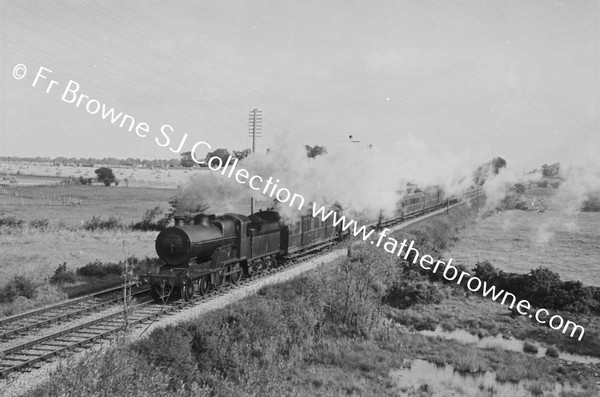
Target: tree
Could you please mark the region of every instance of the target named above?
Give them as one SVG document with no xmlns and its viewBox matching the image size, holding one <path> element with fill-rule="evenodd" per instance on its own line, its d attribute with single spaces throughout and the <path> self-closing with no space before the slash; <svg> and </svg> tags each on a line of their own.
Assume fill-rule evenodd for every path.
<svg viewBox="0 0 600 397">
<path fill-rule="evenodd" d="M 499 157 L 495 157 L 491 162 L 492 170 L 495 175 L 497 175 L 498 174 L 500 169 L 502 168 L 506 168 L 506 162 L 503 158 Z"/>
<path fill-rule="evenodd" d="M 191 151 L 187 151 L 189 152 L 185 152 L 181 153 L 180 165 L 183 167 L 192 168 L 195 163 L 192 158 L 191 153 Z"/>
<path fill-rule="evenodd" d="M 475 172 L 474 177 L 474 182 L 479 185 L 483 185 L 487 179 L 491 174 L 497 175 L 501 168 L 505 168 L 507 163 L 503 158 L 499 157 L 495 157 L 490 161 L 483 164 L 479 166 Z"/>
<path fill-rule="evenodd" d="M 169 200 L 170 208 L 169 212 L 165 214 L 164 218 L 158 222 L 159 226 L 166 227 L 176 215 L 184 217 L 183 222 L 185 224 L 189 224 L 192 222 L 194 214 L 203 213 L 209 209 L 209 206 L 203 197 L 197 194 L 188 194 L 180 191 L 178 195 L 173 197 Z"/>
<path fill-rule="evenodd" d="M 240 151 L 233 151 L 232 157 L 238 159 L 238 161 L 242 160 L 249 156 L 250 152 L 251 154 L 251 149 L 247 148 L 249 149 L 247 149 Z"/>
<path fill-rule="evenodd" d="M 557 177 L 560 171 L 560 163 L 557 162 L 550 165 L 545 164 L 541 167 L 542 169 L 542 175 L 546 177 Z"/>
<path fill-rule="evenodd" d="M 206 158 L 206 162 L 209 167 L 211 167 L 216 168 L 219 164 L 219 163 L 214 157 L 220 158 L 221 160 L 221 166 L 226 166 L 230 155 L 229 151 L 226 149 L 220 148 L 212 152 L 207 153 Z"/>
<path fill-rule="evenodd" d="M 314 145 L 316 146 L 312 147 L 309 145 L 305 145 L 305 148 L 307 153 L 307 157 L 312 158 L 314 158 L 320 155 L 327 154 L 327 150 L 324 146 Z"/>
<path fill-rule="evenodd" d="M 105 167 L 101 167 L 101 168 L 94 170 L 97 175 L 97 179 L 105 184 L 105 186 L 110 186 L 115 180 L 116 179 L 112 169 Z"/>
</svg>

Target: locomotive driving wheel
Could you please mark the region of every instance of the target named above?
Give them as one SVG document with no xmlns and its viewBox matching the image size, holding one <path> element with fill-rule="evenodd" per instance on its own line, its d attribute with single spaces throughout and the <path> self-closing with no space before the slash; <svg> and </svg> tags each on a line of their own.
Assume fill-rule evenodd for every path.
<svg viewBox="0 0 600 397">
<path fill-rule="evenodd" d="M 209 289 L 209 285 L 208 276 L 203 276 L 205 277 L 201 277 L 198 282 L 198 289 L 201 296 L 202 296 L 206 295 Z"/>
<path fill-rule="evenodd" d="M 193 284 L 190 279 L 186 281 L 186 282 L 180 289 L 181 298 L 185 301 L 189 301 L 193 298 L 194 288 Z"/>
</svg>

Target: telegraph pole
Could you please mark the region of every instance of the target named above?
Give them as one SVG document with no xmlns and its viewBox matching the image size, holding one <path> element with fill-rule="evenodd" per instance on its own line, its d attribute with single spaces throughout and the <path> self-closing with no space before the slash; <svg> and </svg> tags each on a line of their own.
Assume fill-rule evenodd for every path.
<svg viewBox="0 0 600 397">
<path fill-rule="evenodd" d="M 256 137 L 262 137 L 262 111 L 255 108 L 249 114 L 249 134 L 252 138 L 252 153 L 256 152 L 255 151 L 255 143 Z"/>
<path fill-rule="evenodd" d="M 252 153 L 256 152 L 255 151 L 255 145 L 256 137 L 262 137 L 262 111 L 255 108 L 249 114 L 249 134 L 252 138 Z M 253 214 L 254 212 L 254 200 L 252 196 L 251 198 L 250 209 L 250 213 Z"/>
</svg>

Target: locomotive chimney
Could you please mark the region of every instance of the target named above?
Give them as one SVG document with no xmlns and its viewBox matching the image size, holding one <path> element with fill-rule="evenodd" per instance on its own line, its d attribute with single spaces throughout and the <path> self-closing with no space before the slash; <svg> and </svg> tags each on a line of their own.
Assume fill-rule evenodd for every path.
<svg viewBox="0 0 600 397">
<path fill-rule="evenodd" d="M 183 219 L 185 219 L 185 216 L 183 216 L 177 215 L 179 216 L 174 216 L 175 226 L 180 226 L 182 223 Z"/>
<path fill-rule="evenodd" d="M 197 225 L 209 226 L 209 216 L 208 216 L 204 214 L 200 214 L 194 217 L 194 224 Z"/>
</svg>

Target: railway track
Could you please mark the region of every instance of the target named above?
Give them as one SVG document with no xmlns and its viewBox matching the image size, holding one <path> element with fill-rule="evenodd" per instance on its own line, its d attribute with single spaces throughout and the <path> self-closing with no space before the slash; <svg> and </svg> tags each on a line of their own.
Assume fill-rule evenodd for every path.
<svg viewBox="0 0 600 397">
<path fill-rule="evenodd" d="M 122 286 L 113 288 L 89 295 L 53 305 L 1 319 L 0 320 L 0 341 L 24 336 L 39 329 L 48 327 L 54 324 L 79 317 L 88 314 L 92 312 L 101 310 L 109 306 L 122 301 Z M 132 291 L 132 296 L 139 296 L 147 293 L 150 289 L 133 287 L 136 289 Z"/>
<path fill-rule="evenodd" d="M 95 319 L 12 347 L 1 352 L 0 357 L 0 377 L 4 377 L 10 373 L 40 367 L 44 362 L 72 351 L 87 347 L 104 339 L 114 336 L 125 329 L 124 312 L 118 311 Z M 144 301 L 130 308 L 130 313 L 127 318 L 127 327 L 137 327 L 150 323 L 167 314 L 206 302 L 228 293 L 232 290 L 248 284 L 256 280 L 278 272 L 281 272 L 307 260 L 320 256 L 322 251 L 291 260 L 280 266 L 257 272 L 235 284 L 225 284 L 221 288 L 214 290 L 203 296 L 197 296 L 187 302 L 182 301 L 160 305 L 154 304 L 153 300 Z M 139 292 L 140 294 L 148 292 L 144 290 Z"/>
<path fill-rule="evenodd" d="M 289 269 L 299 264 L 322 255 L 333 247 L 327 247 L 320 251 L 310 253 L 290 259 L 277 267 L 263 270 L 255 273 L 234 284 L 229 283 L 203 296 L 197 296 L 186 302 L 182 301 L 160 305 L 154 304 L 152 300 L 144 301 L 130 308 L 126 326 L 123 311 L 112 313 L 36 339 L 10 347 L 0 353 L 0 379 L 10 373 L 40 367 L 43 362 L 72 351 L 89 346 L 102 340 L 114 336 L 128 327 L 136 327 L 151 323 L 164 315 L 209 301 L 266 276 Z M 110 295 L 122 290 L 122 286 L 116 288 L 0 320 L 0 337 L 4 338 L 26 334 L 41 327 L 98 310 L 120 301 L 122 297 L 111 297 Z M 372 225 L 376 227 L 392 227 L 441 209 L 453 207 L 462 203 L 448 201 L 408 216 L 395 218 Z M 141 289 L 135 292 L 135 296 L 143 296 L 149 289 Z M 470 197 L 464 201 L 471 201 Z"/>
</svg>

